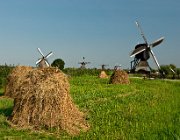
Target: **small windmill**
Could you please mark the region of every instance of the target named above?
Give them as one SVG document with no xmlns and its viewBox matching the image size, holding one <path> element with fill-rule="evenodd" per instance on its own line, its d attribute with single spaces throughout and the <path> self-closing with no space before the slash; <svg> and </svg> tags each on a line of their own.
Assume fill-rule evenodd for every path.
<svg viewBox="0 0 180 140">
<path fill-rule="evenodd" d="M 105 67 L 109 65 L 103 64 L 101 66 L 102 71 L 103 70 L 105 70 Z"/>
<path fill-rule="evenodd" d="M 115 65 L 114 68 L 114 70 L 117 70 L 121 68 L 121 65 Z"/>
<path fill-rule="evenodd" d="M 36 61 L 36 65 L 41 68 L 47 67 L 51 66 L 50 65 L 47 59 L 48 58 L 54 53 L 51 52 L 49 53 L 45 56 L 40 49 L 41 48 L 37 48 L 39 53 L 42 55 L 42 58 L 38 59 L 38 61 Z"/>
<path fill-rule="evenodd" d="M 78 63 L 79 64 L 81 64 L 80 68 L 85 69 L 87 67 L 84 67 L 88 64 L 90 64 L 90 62 L 85 62 L 85 57 L 83 57 L 83 61 Z"/>
<path fill-rule="evenodd" d="M 161 74 L 162 72 L 160 68 L 160 66 L 154 53 L 152 50 L 152 48 L 153 48 L 161 43 L 164 39 L 164 37 L 162 37 L 150 44 L 148 44 L 147 39 L 146 39 L 144 34 L 138 22 L 136 20 L 136 24 L 140 31 L 140 33 L 142 37 L 145 42 L 145 43 L 140 44 L 136 45 L 134 50 L 131 52 L 130 57 L 134 57 L 134 59 L 135 60 L 131 61 L 131 72 L 140 71 L 140 70 L 148 72 L 148 67 L 151 71 L 151 69 L 147 61 L 150 57 L 150 55 L 151 55 Z"/>
</svg>

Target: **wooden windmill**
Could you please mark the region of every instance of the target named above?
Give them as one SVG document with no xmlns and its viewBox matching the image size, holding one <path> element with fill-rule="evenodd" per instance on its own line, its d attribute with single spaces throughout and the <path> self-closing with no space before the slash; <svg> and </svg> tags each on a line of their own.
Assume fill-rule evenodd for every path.
<svg viewBox="0 0 180 140">
<path fill-rule="evenodd" d="M 81 64 L 80 68 L 83 69 L 85 69 L 87 64 L 90 64 L 90 62 L 86 62 L 85 59 L 85 57 L 83 57 L 83 61 L 78 63 L 79 64 Z"/>
<path fill-rule="evenodd" d="M 114 68 L 114 70 L 119 70 L 121 67 L 121 65 L 115 65 Z"/>
<path fill-rule="evenodd" d="M 135 60 L 131 61 L 131 72 L 135 72 L 142 71 L 148 72 L 149 71 L 148 68 L 151 70 L 151 67 L 149 65 L 147 60 L 152 56 L 153 59 L 158 68 L 158 70 L 159 70 L 161 74 L 162 72 L 160 68 L 160 66 L 154 53 L 151 49 L 157 46 L 163 42 L 164 38 L 165 37 L 162 37 L 155 41 L 149 44 L 147 41 L 147 40 L 141 28 L 141 27 L 137 21 L 136 20 L 136 24 L 144 41 L 144 43 L 136 45 L 134 50 L 131 52 L 130 57 L 134 57 L 134 59 Z"/>
<path fill-rule="evenodd" d="M 41 48 L 37 48 L 39 53 L 40 53 L 42 57 L 39 59 L 38 60 L 37 62 L 36 60 L 36 65 L 41 68 L 49 67 L 50 65 L 47 59 L 49 57 L 54 53 L 51 52 L 46 55 L 44 55 L 40 49 Z"/>
<path fill-rule="evenodd" d="M 105 67 L 109 65 L 103 64 L 101 66 L 102 71 L 103 70 L 105 70 Z"/>
</svg>

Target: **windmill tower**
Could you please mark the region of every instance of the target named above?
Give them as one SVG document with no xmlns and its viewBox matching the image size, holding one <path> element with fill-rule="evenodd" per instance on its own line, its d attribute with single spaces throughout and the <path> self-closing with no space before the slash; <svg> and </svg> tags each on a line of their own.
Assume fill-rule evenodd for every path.
<svg viewBox="0 0 180 140">
<path fill-rule="evenodd" d="M 83 61 L 78 63 L 79 64 L 81 64 L 80 68 L 83 69 L 85 69 L 87 64 L 90 64 L 90 62 L 86 62 L 85 59 L 85 57 L 83 57 Z"/>
<path fill-rule="evenodd" d="M 150 72 L 151 68 L 149 65 L 147 60 L 150 58 L 150 54 L 151 55 L 161 74 L 163 72 L 160 70 L 160 66 L 154 53 L 152 50 L 152 48 L 153 48 L 161 43 L 164 39 L 164 37 L 162 37 L 150 44 L 148 44 L 147 40 L 138 22 L 136 22 L 136 24 L 138 28 L 140 31 L 140 33 L 142 37 L 145 42 L 141 44 L 136 45 L 134 50 L 131 52 L 130 57 L 134 57 L 134 59 L 135 60 L 131 61 L 131 72 L 136 72 L 141 71 Z"/>
<path fill-rule="evenodd" d="M 51 52 L 49 53 L 45 56 L 40 49 L 41 48 L 37 48 L 39 53 L 40 53 L 42 57 L 39 59 L 38 60 L 37 62 L 36 60 L 36 66 L 37 66 L 41 68 L 49 67 L 50 65 L 47 59 L 49 57 L 54 53 Z"/>
</svg>

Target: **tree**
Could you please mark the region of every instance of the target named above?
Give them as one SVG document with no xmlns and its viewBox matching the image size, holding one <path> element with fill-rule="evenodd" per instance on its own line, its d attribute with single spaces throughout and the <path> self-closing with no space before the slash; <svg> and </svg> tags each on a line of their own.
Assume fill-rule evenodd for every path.
<svg viewBox="0 0 180 140">
<path fill-rule="evenodd" d="M 61 70 L 65 69 L 64 68 L 65 63 L 62 59 L 58 58 L 60 59 L 56 59 L 52 62 L 51 66 L 53 67 L 57 67 Z"/>
<path fill-rule="evenodd" d="M 170 66 L 170 69 L 171 67 L 174 71 L 176 68 L 177 67 L 173 64 L 168 65 Z"/>
<path fill-rule="evenodd" d="M 179 78 L 178 69 L 177 67 L 176 69 L 176 65 L 172 64 L 168 64 L 170 65 L 161 65 L 161 71 L 163 71 L 167 79 L 167 77 L 171 78 L 170 77 L 173 76 L 172 78 L 175 78 L 176 73 L 177 74 Z M 174 72 L 173 73 L 173 71 L 174 71 Z"/>
<path fill-rule="evenodd" d="M 161 65 L 160 68 L 166 76 L 167 75 L 171 72 L 170 71 L 169 66 L 167 65 Z"/>
</svg>

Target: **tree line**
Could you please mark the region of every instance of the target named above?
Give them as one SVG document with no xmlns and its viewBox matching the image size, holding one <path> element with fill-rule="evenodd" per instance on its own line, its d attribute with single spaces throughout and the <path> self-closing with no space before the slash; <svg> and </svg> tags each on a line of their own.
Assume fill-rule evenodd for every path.
<svg viewBox="0 0 180 140">
<path fill-rule="evenodd" d="M 101 69 L 93 68 L 94 69 L 89 69 L 73 68 L 65 68 L 65 61 L 60 58 L 58 58 L 53 61 L 51 65 L 53 67 L 57 67 L 61 70 L 68 75 L 72 76 L 76 76 L 89 75 L 96 76 L 100 74 Z M 163 71 L 165 77 L 164 78 L 176 79 L 180 79 L 180 68 L 177 68 L 176 65 L 172 64 L 168 64 L 170 65 L 162 65 L 160 66 L 162 71 Z M 0 88 L 2 88 L 6 83 L 6 79 L 11 70 L 15 67 L 14 65 L 10 65 L 4 64 L 6 65 L 0 65 Z M 107 69 L 105 70 L 108 75 L 111 75 L 113 71 L 112 69 Z M 155 72 L 155 70 L 151 71 L 154 72 Z"/>
</svg>

